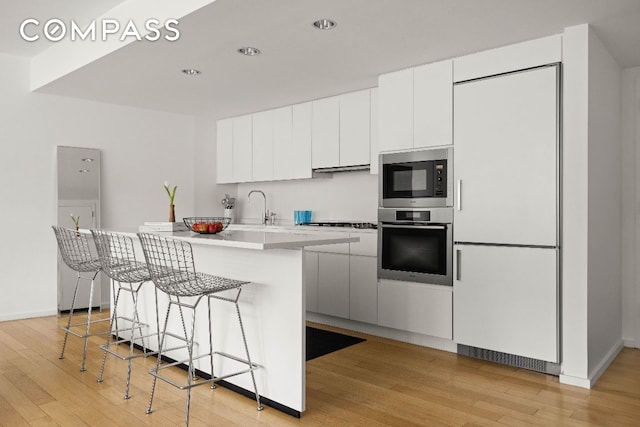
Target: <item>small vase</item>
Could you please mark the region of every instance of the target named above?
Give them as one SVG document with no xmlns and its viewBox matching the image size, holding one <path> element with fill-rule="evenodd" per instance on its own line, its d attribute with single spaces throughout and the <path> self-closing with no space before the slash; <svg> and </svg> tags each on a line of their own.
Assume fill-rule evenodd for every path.
<svg viewBox="0 0 640 427">
<path fill-rule="evenodd" d="M 76 237 L 80 237 L 79 228 L 79 226 L 77 226 L 75 227 L 76 233 Z"/>
<path fill-rule="evenodd" d="M 175 222 L 175 206 L 174 204 L 170 204 L 169 207 L 169 222 Z"/>
</svg>

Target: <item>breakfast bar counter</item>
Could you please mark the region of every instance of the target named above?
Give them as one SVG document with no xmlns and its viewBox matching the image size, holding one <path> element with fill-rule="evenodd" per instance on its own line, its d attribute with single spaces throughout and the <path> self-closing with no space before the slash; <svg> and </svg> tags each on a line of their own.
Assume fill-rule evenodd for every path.
<svg viewBox="0 0 640 427">
<path fill-rule="evenodd" d="M 259 393 L 265 398 L 263 403 L 298 417 L 305 409 L 305 263 L 304 248 L 308 246 L 356 242 L 360 238 L 331 233 L 312 234 L 228 229 L 218 234 L 199 234 L 189 231 L 156 233 L 185 240 L 192 244 L 196 271 L 251 282 L 243 288 L 240 298 L 240 307 L 252 361 L 261 366 L 255 373 Z M 244 354 L 236 314 L 232 305 L 212 300 L 213 341 L 216 350 L 239 355 Z M 151 283 L 142 287 L 138 304 L 141 315 L 155 332 L 156 323 L 154 287 Z M 204 305 L 197 313 L 195 340 L 202 348 L 198 353 L 208 351 L 207 313 Z M 219 376 L 238 368 L 236 362 L 222 358 L 215 360 L 215 375 Z M 240 375 L 226 380 L 230 385 L 253 391 L 250 375 Z M 110 230 L 133 236 L 137 245 L 136 256 L 143 262 L 144 257 L 134 230 Z M 169 320 L 172 332 L 182 333 L 180 318 L 177 314 Z M 159 291 L 158 302 L 160 314 L 166 310 L 168 298 Z M 209 374 L 207 358 L 195 362 L 198 369 Z M 130 301 L 119 301 L 118 311 L 129 312 L 132 308 Z M 168 354 L 171 359 L 180 360 L 186 357 L 186 351 Z M 150 346 L 157 346 L 157 342 L 151 341 Z"/>
</svg>

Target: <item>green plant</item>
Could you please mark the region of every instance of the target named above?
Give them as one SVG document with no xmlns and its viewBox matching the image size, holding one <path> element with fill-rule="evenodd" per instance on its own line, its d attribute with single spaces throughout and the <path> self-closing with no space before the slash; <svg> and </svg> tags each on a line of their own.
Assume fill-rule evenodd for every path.
<svg viewBox="0 0 640 427">
<path fill-rule="evenodd" d="M 169 197 L 170 201 L 170 205 L 172 205 L 174 204 L 174 200 L 177 188 L 177 186 L 174 186 L 172 190 L 170 190 L 170 187 L 168 182 L 166 180 L 164 183 L 164 188 L 166 191 Z"/>
<path fill-rule="evenodd" d="M 74 222 L 76 230 L 77 229 L 79 228 L 79 222 L 80 216 L 76 217 L 75 218 L 72 212 L 70 215 L 73 222 Z"/>
</svg>

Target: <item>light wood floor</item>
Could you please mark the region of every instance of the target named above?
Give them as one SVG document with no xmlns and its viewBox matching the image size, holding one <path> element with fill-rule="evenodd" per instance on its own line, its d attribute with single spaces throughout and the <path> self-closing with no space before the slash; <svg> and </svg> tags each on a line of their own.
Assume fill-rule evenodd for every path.
<svg viewBox="0 0 640 427">
<path fill-rule="evenodd" d="M 253 401 L 220 387 L 212 391 L 207 386 L 194 389 L 192 395 L 191 425 L 240 426 L 266 425 L 275 426 L 432 426 L 447 425 L 464 426 L 481 425 L 640 426 L 640 350 L 624 349 L 591 391 L 563 385 L 554 377 L 467 358 L 444 352 L 355 333 L 351 334 L 368 338 L 365 342 L 307 362 L 307 410 L 299 420 L 269 408 L 257 413 Z M 80 372 L 81 340 L 70 336 L 65 360 L 58 360 L 63 334 L 59 327 L 63 319 L 48 317 L 0 323 L 0 426 L 122 426 L 135 425 L 171 426 L 183 423 L 185 393 L 159 381 L 152 415 L 145 414 L 151 377 L 145 372 L 155 360 L 135 359 L 132 380 L 132 398 L 125 401 L 122 397 L 127 363 L 109 357 L 103 383 L 96 383 L 102 353 L 97 346 L 103 341 L 100 337 L 91 339 L 86 372 Z"/>
</svg>

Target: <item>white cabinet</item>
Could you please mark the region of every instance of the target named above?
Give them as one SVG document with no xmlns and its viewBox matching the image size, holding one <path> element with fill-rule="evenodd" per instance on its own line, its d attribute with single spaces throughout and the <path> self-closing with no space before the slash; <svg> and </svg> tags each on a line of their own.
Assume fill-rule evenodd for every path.
<svg viewBox="0 0 640 427">
<path fill-rule="evenodd" d="M 455 303 L 454 308 L 454 339 L 457 343 L 558 363 L 557 251 L 553 249 L 470 245 L 455 245 L 455 262 L 459 274 L 454 280 Z"/>
<path fill-rule="evenodd" d="M 458 191 L 454 216 L 454 240 L 461 242 L 478 242 L 508 244 L 556 246 L 557 242 L 557 188 L 558 184 L 557 159 L 557 111 L 556 66 L 455 85 L 455 161 L 454 176 Z"/>
<path fill-rule="evenodd" d="M 292 152 L 293 160 L 289 167 L 293 174 L 292 177 L 297 179 L 304 178 L 311 178 L 312 174 L 312 102 L 297 104 L 293 106 Z"/>
<path fill-rule="evenodd" d="M 378 102 L 378 88 L 372 88 L 370 94 L 370 145 L 369 149 L 370 153 L 370 174 L 378 174 L 379 162 L 378 156 L 379 152 L 379 147 L 378 114 L 379 103 Z"/>
<path fill-rule="evenodd" d="M 216 174 L 218 184 L 235 182 L 233 180 L 233 128 L 232 119 L 217 120 L 216 155 L 216 163 L 217 167 Z"/>
<path fill-rule="evenodd" d="M 312 101 L 312 169 L 321 168 L 334 167 L 339 165 L 340 146 L 340 128 L 339 124 L 340 112 L 339 96 L 336 96 Z"/>
<path fill-rule="evenodd" d="M 318 312 L 320 313 L 343 318 L 349 318 L 349 255 L 329 253 L 318 253 Z"/>
<path fill-rule="evenodd" d="M 450 287 L 430 285 L 408 282 L 380 280 L 378 284 L 378 324 L 386 327 L 423 334 L 446 339 L 452 339 L 452 291 Z"/>
<path fill-rule="evenodd" d="M 407 69 L 381 75 L 379 79 L 378 95 L 379 109 L 379 139 L 378 143 L 380 152 L 392 150 L 408 149 L 413 148 L 413 69 Z"/>
<path fill-rule="evenodd" d="M 370 91 L 369 89 L 340 95 L 339 99 L 340 103 L 339 108 L 339 166 L 365 165 L 370 163 Z"/>
<path fill-rule="evenodd" d="M 381 75 L 379 79 L 379 109 L 379 135 L 378 152 L 447 145 L 452 144 L 453 62 L 448 60 Z"/>
<path fill-rule="evenodd" d="M 453 73 L 452 60 L 419 66 L 414 69 L 413 130 L 413 148 L 422 147 L 449 145 L 453 143 L 452 133 L 453 129 Z"/>
<path fill-rule="evenodd" d="M 378 300 L 377 277 L 377 258 L 368 256 L 351 255 L 349 258 L 349 319 L 373 324 L 377 323 Z"/>
<path fill-rule="evenodd" d="M 232 158 L 233 182 L 250 182 L 252 179 L 252 171 L 253 167 L 252 158 L 252 115 L 245 115 L 232 118 L 232 133 L 233 137 Z"/>
<path fill-rule="evenodd" d="M 304 253 L 305 271 L 305 276 L 304 280 L 306 293 L 306 311 L 318 312 L 318 253 L 305 251 Z"/>
<path fill-rule="evenodd" d="M 273 179 L 278 180 L 289 179 L 294 178 L 293 168 L 295 159 L 293 149 L 293 108 L 290 106 L 273 110 Z"/>
<path fill-rule="evenodd" d="M 274 109 L 252 114 L 252 157 L 253 161 L 252 172 L 252 181 L 265 181 L 272 180 L 274 175 Z"/>
</svg>

